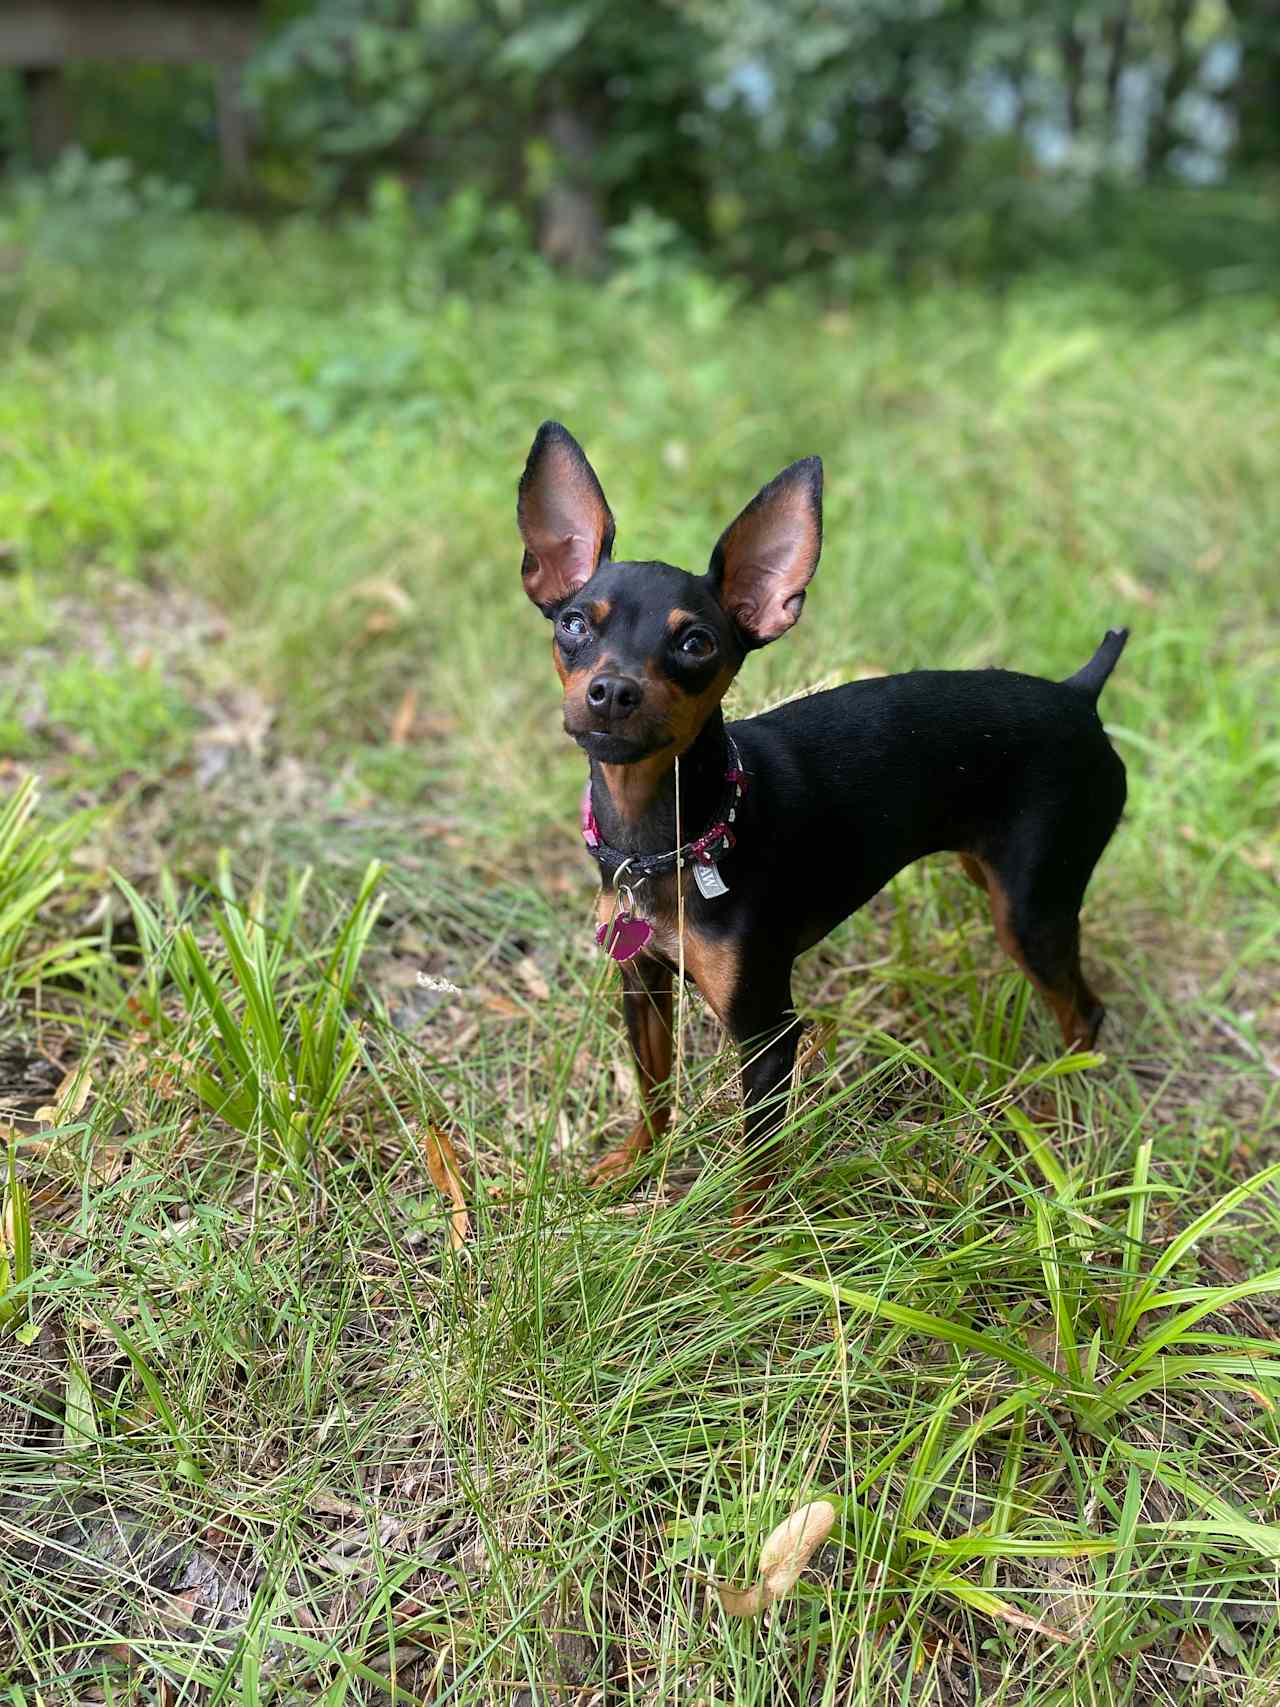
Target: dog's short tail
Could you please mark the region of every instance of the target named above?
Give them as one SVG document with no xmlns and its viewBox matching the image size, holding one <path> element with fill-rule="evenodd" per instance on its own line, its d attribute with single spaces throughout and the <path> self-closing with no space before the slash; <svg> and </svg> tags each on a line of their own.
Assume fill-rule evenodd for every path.
<svg viewBox="0 0 1280 1707">
<path fill-rule="evenodd" d="M 1128 628 L 1108 630 L 1103 640 L 1089 661 L 1065 681 L 1064 685 L 1077 689 L 1095 703 L 1121 655 L 1129 636 Z"/>
</svg>

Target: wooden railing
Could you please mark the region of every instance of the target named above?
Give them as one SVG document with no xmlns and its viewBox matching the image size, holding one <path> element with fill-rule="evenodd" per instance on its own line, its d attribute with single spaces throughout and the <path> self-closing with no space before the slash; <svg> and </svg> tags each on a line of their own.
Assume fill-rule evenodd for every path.
<svg viewBox="0 0 1280 1707">
<path fill-rule="evenodd" d="M 226 178 L 235 183 L 247 175 L 249 142 L 247 118 L 240 96 L 242 69 L 260 38 L 260 16 L 257 0 L 62 0 L 4 0 L 0 8 L 0 66 L 16 67 L 22 74 L 29 118 L 31 150 L 37 164 L 50 164 L 74 138 L 74 117 L 67 103 L 63 71 L 72 61 L 179 65 L 207 64 L 214 68 L 219 144 Z"/>
</svg>

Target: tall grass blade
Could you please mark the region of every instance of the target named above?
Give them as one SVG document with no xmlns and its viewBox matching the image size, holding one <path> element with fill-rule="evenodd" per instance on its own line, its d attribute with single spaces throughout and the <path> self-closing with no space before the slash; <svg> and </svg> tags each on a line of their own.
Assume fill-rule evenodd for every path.
<svg viewBox="0 0 1280 1707">
<path fill-rule="evenodd" d="M 778 1277 L 779 1281 L 799 1286 L 831 1300 L 891 1322 L 908 1330 L 959 1348 L 980 1353 L 1036 1377 L 1054 1387 L 1065 1387 L 1068 1383 L 1056 1370 L 1021 1347 L 998 1339 L 993 1336 L 921 1310 L 840 1286 L 831 1281 L 784 1271 Z"/>
</svg>

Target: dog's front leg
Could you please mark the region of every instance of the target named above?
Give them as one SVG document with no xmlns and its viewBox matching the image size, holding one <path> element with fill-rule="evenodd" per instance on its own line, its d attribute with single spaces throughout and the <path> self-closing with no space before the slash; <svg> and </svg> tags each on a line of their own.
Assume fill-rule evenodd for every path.
<svg viewBox="0 0 1280 1707">
<path fill-rule="evenodd" d="M 671 968 L 643 953 L 621 964 L 624 1020 L 635 1059 L 642 1115 L 626 1138 L 597 1161 L 588 1177 L 590 1185 L 604 1185 L 624 1175 L 666 1130 L 671 1116 L 671 1075 L 673 1059 L 673 974 Z"/>
<path fill-rule="evenodd" d="M 733 1031 L 741 1053 L 744 1114 L 744 1180 L 735 1215 L 738 1225 L 752 1221 L 760 1205 L 778 1179 L 782 1166 L 782 1140 L 777 1136 L 784 1121 L 802 1023 L 792 1008 L 789 978 L 784 989 L 775 992 L 775 1001 L 766 1001 L 759 990 L 751 1002 L 738 1004 L 733 1016 Z"/>
</svg>

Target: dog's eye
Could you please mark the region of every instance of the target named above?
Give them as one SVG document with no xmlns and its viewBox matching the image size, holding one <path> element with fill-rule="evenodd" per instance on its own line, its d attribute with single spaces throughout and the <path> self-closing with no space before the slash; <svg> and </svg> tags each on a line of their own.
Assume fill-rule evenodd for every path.
<svg viewBox="0 0 1280 1707">
<path fill-rule="evenodd" d="M 679 649 L 682 654 L 694 658 L 706 658 L 715 650 L 715 640 L 706 630 L 692 629 L 683 636 L 679 643 Z"/>
<path fill-rule="evenodd" d="M 582 615 L 576 612 L 568 612 L 560 618 L 560 627 L 562 634 L 568 638 L 577 639 L 587 635 L 587 624 Z"/>
</svg>

